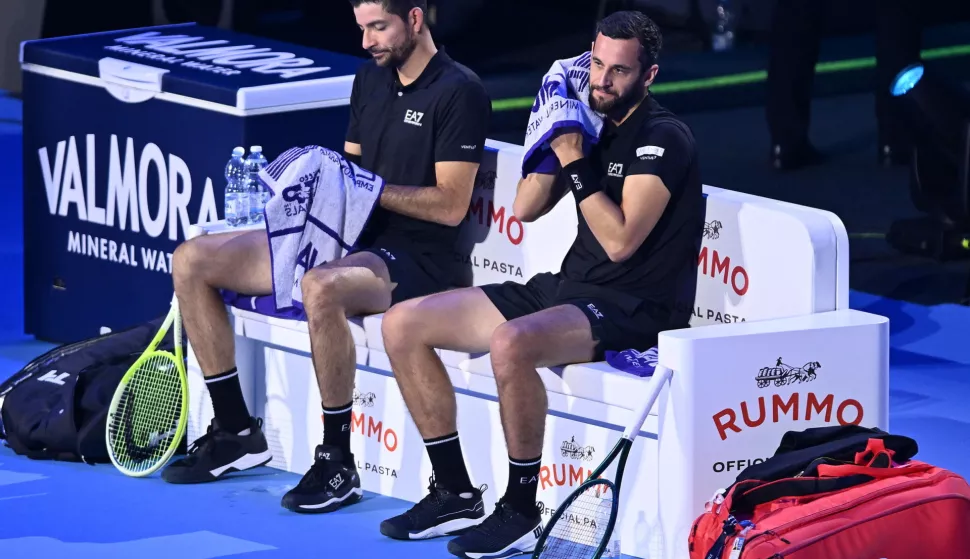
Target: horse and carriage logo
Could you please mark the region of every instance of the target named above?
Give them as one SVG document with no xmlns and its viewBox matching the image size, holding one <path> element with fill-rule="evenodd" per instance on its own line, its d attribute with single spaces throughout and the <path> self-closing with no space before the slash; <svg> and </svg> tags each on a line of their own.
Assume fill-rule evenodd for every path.
<svg viewBox="0 0 970 559">
<path fill-rule="evenodd" d="M 722 223 L 718 220 L 713 220 L 709 222 L 705 222 L 703 230 L 703 237 L 714 240 L 719 238 L 719 232 L 723 227 Z"/>
<path fill-rule="evenodd" d="M 783 363 L 780 356 L 774 366 L 761 368 L 756 378 L 758 388 L 764 388 L 769 386 L 773 382 L 778 387 L 798 383 L 812 382 L 816 379 L 816 372 L 821 366 L 819 362 L 815 361 L 806 362 L 802 367 L 794 367 Z"/>
<path fill-rule="evenodd" d="M 561 453 L 564 458 L 569 458 L 575 460 L 588 461 L 592 460 L 596 449 L 590 445 L 582 447 L 576 443 L 574 435 L 569 441 L 564 441 L 560 447 Z"/>
<path fill-rule="evenodd" d="M 353 405 L 356 407 L 373 407 L 376 401 L 376 394 L 372 392 L 362 393 L 355 389 L 353 397 Z"/>
</svg>

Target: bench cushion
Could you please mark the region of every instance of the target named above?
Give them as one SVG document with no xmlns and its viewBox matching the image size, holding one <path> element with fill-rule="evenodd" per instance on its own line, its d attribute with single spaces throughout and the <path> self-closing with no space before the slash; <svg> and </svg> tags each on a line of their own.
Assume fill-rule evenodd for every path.
<svg viewBox="0 0 970 559">
<path fill-rule="evenodd" d="M 249 319 L 257 320 L 305 335 L 306 340 L 300 340 L 298 335 L 291 344 L 280 339 L 280 344 L 302 351 L 309 351 L 308 326 L 304 312 L 295 308 L 281 312 L 277 312 L 273 295 L 263 296 L 249 296 L 223 291 L 223 299 L 228 305 L 243 312 L 233 313 L 238 315 L 243 314 Z M 363 323 L 363 318 L 355 318 L 348 320 L 354 344 L 359 347 L 367 347 L 368 342 Z"/>
<path fill-rule="evenodd" d="M 256 296 L 244 295 L 226 290 L 221 290 L 222 297 L 226 304 L 235 308 L 256 313 L 265 316 L 280 318 L 284 318 L 305 321 L 306 317 L 302 309 L 295 306 L 283 311 L 277 311 L 274 296 L 270 295 Z"/>
</svg>

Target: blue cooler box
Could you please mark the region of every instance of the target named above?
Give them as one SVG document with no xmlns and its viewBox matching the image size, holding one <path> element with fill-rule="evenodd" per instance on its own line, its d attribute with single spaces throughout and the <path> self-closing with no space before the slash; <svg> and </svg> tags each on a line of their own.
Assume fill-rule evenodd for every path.
<svg viewBox="0 0 970 559">
<path fill-rule="evenodd" d="M 40 339 L 64 343 L 99 334 L 102 327 L 120 329 L 166 314 L 172 294 L 171 256 L 192 224 L 222 220 L 226 165 L 235 146 L 261 145 L 269 161 L 292 146 L 317 145 L 342 150 L 347 124 L 353 78 L 361 59 L 188 23 L 27 42 L 22 45 L 24 149 L 25 330 Z"/>
</svg>

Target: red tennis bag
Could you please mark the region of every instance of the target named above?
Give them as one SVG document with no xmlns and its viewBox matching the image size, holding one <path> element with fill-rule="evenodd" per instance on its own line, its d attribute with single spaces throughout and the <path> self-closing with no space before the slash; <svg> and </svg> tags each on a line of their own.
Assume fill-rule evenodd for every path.
<svg viewBox="0 0 970 559">
<path fill-rule="evenodd" d="M 871 438 L 865 451 L 856 454 L 854 463 L 837 462 L 824 458 L 818 459 L 800 476 L 769 481 L 743 480 L 734 484 L 727 493 L 716 495 L 693 524 L 689 539 L 690 559 L 895 559 L 970 558 L 970 484 L 955 473 L 915 460 L 899 465 L 892 461 L 893 451 L 886 449 L 881 439 Z"/>
</svg>

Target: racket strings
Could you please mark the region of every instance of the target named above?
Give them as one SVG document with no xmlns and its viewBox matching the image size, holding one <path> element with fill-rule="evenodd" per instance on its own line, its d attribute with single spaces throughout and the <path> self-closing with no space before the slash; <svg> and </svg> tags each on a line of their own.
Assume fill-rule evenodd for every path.
<svg viewBox="0 0 970 559">
<path fill-rule="evenodd" d="M 593 557 L 596 551 L 605 540 L 608 525 L 613 513 L 614 492 L 611 486 L 606 484 L 593 484 L 565 505 L 561 515 L 550 530 L 539 556 L 544 559 Z"/>
<path fill-rule="evenodd" d="M 182 402 L 180 373 L 175 360 L 167 354 L 156 354 L 148 357 L 138 368 L 124 388 L 115 416 L 109 418 L 108 432 L 113 453 L 120 466 L 132 472 L 144 471 L 153 467 L 161 457 L 165 455 L 178 428 Z"/>
</svg>

